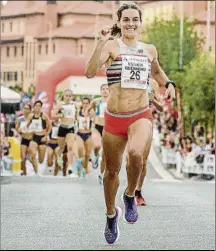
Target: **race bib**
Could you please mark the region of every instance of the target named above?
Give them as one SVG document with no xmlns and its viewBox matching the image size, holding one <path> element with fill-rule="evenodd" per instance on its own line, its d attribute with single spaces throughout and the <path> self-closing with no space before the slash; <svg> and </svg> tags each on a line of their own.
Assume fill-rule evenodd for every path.
<svg viewBox="0 0 216 251">
<path fill-rule="evenodd" d="M 52 131 L 51 138 L 53 139 L 57 139 L 58 137 L 58 132 L 59 128 L 57 127 L 52 127 Z"/>
<path fill-rule="evenodd" d="M 28 131 L 28 129 L 26 125 L 27 125 L 27 122 L 25 121 L 21 121 L 20 124 L 20 129 L 22 133 L 27 133 Z"/>
<path fill-rule="evenodd" d="M 87 119 L 84 117 L 79 117 L 79 129 L 86 130 L 84 129 L 89 129 L 90 125 L 90 121 L 89 118 Z"/>
<path fill-rule="evenodd" d="M 64 108 L 64 117 L 67 118 L 74 118 L 75 117 L 75 113 L 74 108 L 72 105 L 65 105 Z"/>
<path fill-rule="evenodd" d="M 107 103 L 101 103 L 100 106 L 100 112 L 99 116 L 100 118 L 104 118 L 104 114 L 107 107 Z"/>
<path fill-rule="evenodd" d="M 146 89 L 147 89 L 148 85 L 149 73 L 149 66 L 148 57 L 144 56 L 128 55 L 122 55 L 122 66 L 121 83 L 121 87 L 124 88 Z"/>
<path fill-rule="evenodd" d="M 30 126 L 31 131 L 39 132 L 43 131 L 42 124 L 42 120 L 38 119 L 33 119 Z"/>
</svg>

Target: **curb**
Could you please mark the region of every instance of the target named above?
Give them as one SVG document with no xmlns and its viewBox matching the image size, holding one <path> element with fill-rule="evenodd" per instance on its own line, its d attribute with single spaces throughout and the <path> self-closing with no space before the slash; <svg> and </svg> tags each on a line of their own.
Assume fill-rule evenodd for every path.
<svg viewBox="0 0 216 251">
<path fill-rule="evenodd" d="M 186 180 L 186 177 L 185 179 L 183 175 L 180 175 L 180 176 L 176 174 L 175 170 L 169 169 L 169 168 L 165 170 L 168 171 L 175 179 L 180 180 Z"/>
</svg>

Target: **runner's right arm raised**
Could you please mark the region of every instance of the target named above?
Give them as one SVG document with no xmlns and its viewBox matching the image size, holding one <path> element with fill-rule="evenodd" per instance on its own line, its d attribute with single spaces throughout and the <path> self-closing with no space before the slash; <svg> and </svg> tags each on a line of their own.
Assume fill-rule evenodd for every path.
<svg viewBox="0 0 216 251">
<path fill-rule="evenodd" d="M 99 35 L 99 40 L 95 49 L 92 56 L 91 57 L 86 66 L 85 73 L 85 74 L 87 78 L 91 78 L 95 77 L 96 74 L 99 69 L 106 63 L 110 56 L 110 42 L 112 42 L 113 41 L 108 41 L 110 37 L 110 30 L 111 29 L 107 28 L 101 31 Z"/>
</svg>

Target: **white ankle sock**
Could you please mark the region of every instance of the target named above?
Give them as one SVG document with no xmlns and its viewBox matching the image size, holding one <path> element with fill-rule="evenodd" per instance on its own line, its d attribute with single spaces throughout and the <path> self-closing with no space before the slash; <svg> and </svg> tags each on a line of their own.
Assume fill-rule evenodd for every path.
<svg viewBox="0 0 216 251">
<path fill-rule="evenodd" d="M 106 214 L 108 215 L 106 216 L 109 218 L 114 218 L 116 214 L 116 211 L 115 214 L 111 215 Z"/>
<path fill-rule="evenodd" d="M 133 198 L 135 196 L 132 196 L 128 195 L 125 191 L 125 195 L 128 197 Z"/>
</svg>

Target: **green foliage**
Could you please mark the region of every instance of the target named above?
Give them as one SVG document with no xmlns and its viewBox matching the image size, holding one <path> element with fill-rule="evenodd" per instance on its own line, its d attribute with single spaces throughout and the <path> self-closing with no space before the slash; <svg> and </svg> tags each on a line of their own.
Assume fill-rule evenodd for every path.
<svg viewBox="0 0 216 251">
<path fill-rule="evenodd" d="M 185 67 L 185 75 L 181 84 L 182 100 L 183 105 L 184 103 L 184 108 L 183 112 L 184 116 L 188 116 L 188 110 L 192 119 L 198 119 L 201 121 L 209 123 L 212 127 L 214 124 L 214 114 L 215 104 L 214 81 L 214 74 L 215 68 L 214 64 L 209 59 L 209 55 L 205 54 L 198 55 L 198 57 L 191 61 L 189 65 Z"/>
<path fill-rule="evenodd" d="M 155 17 L 153 23 L 147 27 L 145 32 L 143 35 L 143 40 L 147 43 L 151 43 L 155 45 L 157 49 L 158 53 L 159 61 L 167 75 L 174 71 L 174 72 L 179 70 L 179 60 L 180 44 L 179 40 L 180 32 L 180 19 L 175 16 L 170 20 L 165 20 L 159 17 Z M 194 22 L 190 22 L 186 17 L 184 20 L 183 52 L 183 65 L 186 65 L 199 54 L 204 40 L 202 37 L 199 37 L 194 27 Z"/>
<path fill-rule="evenodd" d="M 35 87 L 33 86 L 29 86 L 28 90 L 28 94 L 31 96 L 33 96 L 35 93 Z"/>
<path fill-rule="evenodd" d="M 9 86 L 9 89 L 16 91 L 14 92 L 20 93 L 22 91 L 22 87 L 21 86 L 16 84 L 15 86 Z"/>
<path fill-rule="evenodd" d="M 155 45 L 157 49 L 160 63 L 163 69 L 170 79 L 174 80 L 177 86 L 181 91 L 181 100 L 183 111 L 184 124 L 187 125 L 189 131 L 190 131 L 192 120 L 197 119 L 202 123 L 211 127 L 214 128 L 214 110 L 215 106 L 214 91 L 214 64 L 210 59 L 210 55 L 204 54 L 200 51 L 204 42 L 204 37 L 199 37 L 194 27 L 194 22 L 189 22 L 185 17 L 184 24 L 183 49 L 183 69 L 179 70 L 179 58 L 180 44 L 179 40 L 180 28 L 180 19 L 176 16 L 168 21 L 161 18 L 155 18 L 152 24 L 148 27 L 143 35 L 143 39 L 146 43 L 150 43 Z"/>
</svg>

